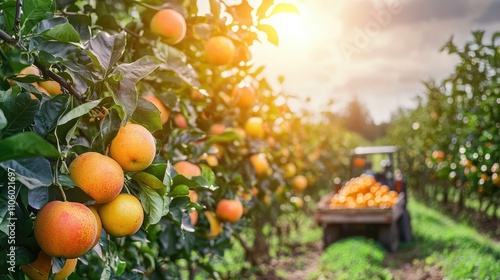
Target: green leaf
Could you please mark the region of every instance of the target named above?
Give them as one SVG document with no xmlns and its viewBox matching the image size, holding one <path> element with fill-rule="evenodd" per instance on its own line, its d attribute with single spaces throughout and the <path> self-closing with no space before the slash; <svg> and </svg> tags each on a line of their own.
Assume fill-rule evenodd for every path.
<svg viewBox="0 0 500 280">
<path fill-rule="evenodd" d="M 187 196 L 189 193 L 189 187 L 185 185 L 178 185 L 174 187 L 174 188 L 170 194 L 170 195 L 174 197 L 179 196 Z"/>
<path fill-rule="evenodd" d="M 43 103 L 39 111 L 35 116 L 35 125 L 34 129 L 40 136 L 44 137 L 53 130 L 54 130 L 57 125 L 57 121 L 62 114 L 64 113 L 68 106 L 68 102 L 70 98 L 70 96 L 66 94 L 60 94 L 47 101 Z"/>
<path fill-rule="evenodd" d="M 49 202 L 49 194 L 48 187 L 41 187 L 34 189 L 28 190 L 28 204 L 35 209 L 41 209 L 45 204 Z"/>
<path fill-rule="evenodd" d="M 142 125 L 151 132 L 162 129 L 161 117 L 158 108 L 154 104 L 147 100 L 143 98 L 139 98 L 137 106 L 131 118 L 135 122 Z"/>
<path fill-rule="evenodd" d="M 123 121 L 127 121 L 136 109 L 138 101 L 138 95 L 135 86 L 136 83 L 156 69 L 161 63 L 161 61 L 154 57 L 150 56 L 144 56 L 131 63 L 122 64 L 116 67 L 113 73 L 117 76 L 121 75 L 122 79 L 117 83 L 112 85 L 114 101 L 122 107 L 125 113 L 125 117 Z"/>
<path fill-rule="evenodd" d="M 277 33 L 275 29 L 271 25 L 265 24 L 261 24 L 257 25 L 257 27 L 259 30 L 265 33 L 266 33 L 268 41 L 273 44 L 277 46 L 278 46 L 279 42 L 278 34 Z"/>
<path fill-rule="evenodd" d="M 67 18 L 63 17 L 58 17 L 54 18 L 46 19 L 40 22 L 37 26 L 37 33 L 40 34 L 53 28 L 57 26 L 68 22 Z"/>
<path fill-rule="evenodd" d="M 166 187 L 160 179 L 159 179 L 155 176 L 151 174 L 142 171 L 135 173 L 132 177 L 132 179 L 138 182 L 146 185 L 156 190 L 164 190 L 165 192 Z"/>
<path fill-rule="evenodd" d="M 100 278 L 100 280 L 107 280 L 111 279 L 112 274 L 111 267 L 108 265 L 106 265 L 106 266 L 101 273 Z"/>
<path fill-rule="evenodd" d="M 109 113 L 104 118 L 101 122 L 100 129 L 98 136 L 92 144 L 92 149 L 95 151 L 99 151 L 103 153 L 110 142 L 114 139 L 120 128 L 121 124 L 121 120 L 118 111 L 115 109 L 111 109 Z"/>
<path fill-rule="evenodd" d="M 1 109 L 0 110 L 0 131 L 7 126 L 7 122 L 8 122 L 6 117 L 5 116 L 5 115 Z M 1 139 L 1 135 L 0 133 L 0 137 Z"/>
<path fill-rule="evenodd" d="M 286 3 L 280 3 L 275 6 L 274 7 L 267 17 L 270 17 L 277 14 L 282 13 L 293 13 L 300 14 L 300 12 L 297 8 L 297 7 L 292 4 Z"/>
<path fill-rule="evenodd" d="M 90 16 L 86 15 L 68 15 L 67 18 L 71 24 L 75 29 L 78 33 L 81 41 L 86 42 L 90 40 L 91 38 L 91 33 L 90 26 L 92 26 L 92 24 Z"/>
<path fill-rule="evenodd" d="M 194 181 L 201 187 L 208 190 L 213 191 L 214 191 L 219 188 L 212 183 L 208 180 L 212 180 L 211 179 L 210 175 L 209 178 L 205 178 L 204 176 L 196 176 L 191 178 Z"/>
<path fill-rule="evenodd" d="M 227 130 L 223 132 L 224 133 L 218 135 L 214 135 L 210 136 L 207 142 L 210 145 L 216 143 L 226 143 L 231 142 L 237 140 L 241 141 L 242 140 L 239 134 L 235 131 L 231 129 L 227 129 Z"/>
<path fill-rule="evenodd" d="M 169 215 L 173 220 L 176 224 L 181 225 L 182 223 L 183 212 L 189 204 L 191 199 L 187 196 L 179 196 L 174 198 L 173 198 L 171 202 L 170 203 L 170 210 Z"/>
<path fill-rule="evenodd" d="M 146 227 L 155 224 L 159 222 L 161 218 L 163 213 L 164 203 L 162 197 L 153 189 L 145 184 L 139 183 L 141 186 L 139 193 L 139 199 L 141 203 L 146 214 Z"/>
<path fill-rule="evenodd" d="M 19 159 L 40 156 L 51 158 L 55 158 L 60 156 L 59 151 L 51 144 L 33 132 L 25 132 L 11 136 L 0 141 L 0 151 L 3 151 L 0 155 L 0 162 L 15 159 Z"/>
<path fill-rule="evenodd" d="M 106 32 L 100 32 L 93 38 L 89 42 L 89 49 L 96 57 L 98 61 L 102 71 L 104 77 L 108 75 L 115 64 L 123 54 L 125 49 L 126 44 L 126 40 L 125 33 L 120 33 L 112 35 Z"/>
<path fill-rule="evenodd" d="M 46 13 L 52 14 L 55 10 L 55 1 L 49 0 L 24 0 L 23 3 L 23 12 L 21 18 L 22 25 L 24 30 L 33 30 L 31 29 L 42 20 L 46 18 Z"/>
<path fill-rule="evenodd" d="M 41 33 L 40 35 L 44 38 L 48 40 L 55 40 L 68 43 L 71 42 L 78 42 L 80 41 L 80 37 L 78 33 L 70 23 L 65 23 L 54 26 L 53 28 L 52 28 Z"/>
<path fill-rule="evenodd" d="M 161 44 L 157 46 L 159 47 L 153 49 L 156 57 L 166 62 L 159 67 L 163 70 L 168 70 L 172 71 L 178 75 L 182 80 L 192 86 L 199 87 L 200 85 L 197 74 L 193 67 L 187 64 L 186 61 L 185 54 L 181 51 L 171 46 L 165 44 Z"/>
<path fill-rule="evenodd" d="M 209 185 L 214 185 L 216 180 L 216 178 L 215 174 L 211 168 L 203 167 L 201 168 L 202 174 L 202 175 L 207 181 Z"/>
<path fill-rule="evenodd" d="M 25 128 L 33 123 L 35 115 L 40 107 L 40 101 L 37 99 L 31 99 L 30 94 L 26 92 L 22 92 L 14 98 L 10 98 L 4 102 L 0 103 L 0 108 L 3 112 L 8 121 L 7 125 L 2 130 L 4 137 L 23 131 Z"/>
<path fill-rule="evenodd" d="M 58 121 L 57 125 L 62 125 L 72 120 L 80 117 L 86 114 L 92 110 L 94 108 L 98 106 L 101 101 L 101 99 L 97 99 L 99 100 L 94 100 L 83 104 L 76 107 L 66 114 Z"/>
<path fill-rule="evenodd" d="M 169 187 L 170 189 L 171 183 L 170 173 L 168 168 L 168 164 L 164 163 L 154 163 L 144 170 L 144 172 L 154 175 L 156 178 L 160 179 L 165 186 L 167 186 L 167 191 Z"/>
<path fill-rule="evenodd" d="M 0 167 L 6 170 L 13 169 L 15 173 L 15 179 L 30 189 L 34 189 L 43 186 L 48 186 L 52 184 L 53 179 L 51 166 L 48 160 L 44 158 L 40 157 L 24 159 L 15 160 L 11 160 L 0 163 Z"/>
</svg>

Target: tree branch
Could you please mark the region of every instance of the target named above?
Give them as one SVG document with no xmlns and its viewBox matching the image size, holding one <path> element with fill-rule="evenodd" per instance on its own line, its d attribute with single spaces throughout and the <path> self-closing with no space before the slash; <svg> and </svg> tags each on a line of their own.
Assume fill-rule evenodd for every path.
<svg viewBox="0 0 500 280">
<path fill-rule="evenodd" d="M 19 32 L 20 30 L 21 17 L 22 11 L 23 1 L 21 0 L 17 0 L 16 5 L 16 11 L 14 25 L 13 27 L 14 31 Z"/>
<path fill-rule="evenodd" d="M 46 76 L 57 82 L 79 101 L 81 104 L 86 102 L 85 98 L 62 77 L 53 72 L 42 64 L 35 58 L 34 65 L 37 66 L 44 76 Z M 19 45 L 16 40 L 16 39 L 12 37 L 2 30 L 0 28 L 0 38 L 16 48 L 23 50 L 23 46 Z"/>
</svg>

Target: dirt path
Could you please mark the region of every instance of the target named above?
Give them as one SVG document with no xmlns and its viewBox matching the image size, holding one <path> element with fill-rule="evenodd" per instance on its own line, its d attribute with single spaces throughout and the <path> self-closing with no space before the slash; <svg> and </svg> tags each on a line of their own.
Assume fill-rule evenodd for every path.
<svg viewBox="0 0 500 280">
<path fill-rule="evenodd" d="M 419 248 L 417 246 L 410 249 L 401 249 L 393 254 L 387 253 L 384 262 L 386 267 L 392 275 L 394 280 L 439 280 L 444 278 L 444 277 L 440 268 L 434 264 L 429 264 L 425 261 L 414 257 L 418 252 Z"/>
<path fill-rule="evenodd" d="M 424 260 L 415 258 L 419 250 L 418 246 L 402 249 L 395 253 L 387 253 L 384 262 L 384 266 L 389 270 L 392 275 L 394 280 L 440 280 L 444 278 L 440 267 L 433 264 L 429 264 Z M 286 275 L 279 275 L 279 273 L 259 279 L 262 280 L 307 280 L 309 275 L 317 270 L 323 250 L 320 241 L 309 245 L 300 252 L 296 252 L 295 257 L 278 262 L 273 266 L 274 272 L 283 271 Z"/>
</svg>

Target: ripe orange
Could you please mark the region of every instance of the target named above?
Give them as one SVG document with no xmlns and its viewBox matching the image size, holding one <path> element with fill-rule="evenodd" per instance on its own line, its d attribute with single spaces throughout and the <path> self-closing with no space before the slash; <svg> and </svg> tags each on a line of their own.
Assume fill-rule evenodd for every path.
<svg viewBox="0 0 500 280">
<path fill-rule="evenodd" d="M 193 176 L 200 176 L 201 174 L 201 169 L 195 164 L 191 163 L 187 161 L 179 161 L 174 164 L 173 167 L 176 171 L 177 173 L 189 178 Z"/>
<path fill-rule="evenodd" d="M 43 81 L 38 83 L 40 87 L 44 88 L 49 94 L 54 96 L 55 95 L 62 94 L 62 92 L 60 84 L 58 82 L 51 80 L 47 80 L 49 81 Z"/>
<path fill-rule="evenodd" d="M 198 219 L 199 215 L 198 217 L 198 213 L 195 209 L 191 210 L 189 214 L 191 222 L 191 223 L 194 227 L 197 223 Z"/>
<path fill-rule="evenodd" d="M 299 208 L 303 208 L 304 202 L 302 198 L 300 197 L 292 196 L 294 197 L 290 197 L 290 201 L 295 207 Z"/>
<path fill-rule="evenodd" d="M 255 89 L 251 86 L 246 84 L 239 84 L 239 85 L 233 88 L 232 95 L 236 102 L 237 106 L 243 109 L 246 109 L 251 107 L 255 104 L 256 98 L 256 93 Z"/>
<path fill-rule="evenodd" d="M 152 134 L 144 127 L 140 125 L 128 122 L 125 126 L 121 126 L 118 133 L 112 141 L 109 149 L 110 155 L 124 170 L 133 172 L 142 170 L 148 167 L 153 162 L 156 152 L 156 141 Z"/>
<path fill-rule="evenodd" d="M 216 237 L 222 233 L 223 229 L 221 221 L 219 220 L 214 212 L 210 211 L 206 210 L 208 211 L 204 211 L 204 214 L 209 223 L 210 227 L 210 233 L 204 236 L 208 238 L 212 238 Z"/>
<path fill-rule="evenodd" d="M 366 163 L 366 160 L 364 158 L 360 157 L 356 157 L 355 159 L 354 157 L 352 164 L 357 167 L 364 167 Z"/>
<path fill-rule="evenodd" d="M 49 279 L 49 274 L 52 268 L 51 257 L 44 252 L 40 251 L 36 260 L 28 265 L 22 265 L 20 267 L 28 278 L 32 280 L 45 280 Z M 59 272 L 55 273 L 51 279 L 58 280 L 63 280 L 67 278 L 74 270 L 78 261 L 77 257 L 72 259 L 67 259 L 64 266 Z"/>
<path fill-rule="evenodd" d="M 184 129 L 187 127 L 187 121 L 185 117 L 181 114 L 179 113 L 175 115 L 174 120 L 174 121 L 179 128 Z"/>
<path fill-rule="evenodd" d="M 135 234 L 140 228 L 144 219 L 144 214 L 141 202 L 134 196 L 126 193 L 122 193 L 113 200 L 99 207 L 98 211 L 102 221 L 102 225 L 106 232 L 112 236 L 117 237 L 121 237 Z"/>
<path fill-rule="evenodd" d="M 210 167 L 214 167 L 218 165 L 218 159 L 216 155 L 212 154 L 209 154 L 205 153 L 197 160 L 200 162 L 204 160 Z"/>
<path fill-rule="evenodd" d="M 432 158 L 436 159 L 437 160 L 444 160 L 445 158 L 445 153 L 443 151 L 439 150 L 434 150 L 432 154 Z"/>
<path fill-rule="evenodd" d="M 49 96 L 50 96 L 50 94 L 44 87 L 40 86 L 37 85 L 36 87 L 38 91 L 39 91 Z"/>
<path fill-rule="evenodd" d="M 169 111 L 157 97 L 152 95 L 144 96 L 145 100 L 146 99 L 155 105 L 158 109 L 159 110 L 162 124 L 165 124 L 167 121 L 169 117 Z"/>
<path fill-rule="evenodd" d="M 110 201 L 116 197 L 122 190 L 124 183 L 124 174 L 122 169 L 118 163 L 111 158 L 95 152 L 87 152 L 79 156 L 70 164 L 69 168 L 70 176 L 78 187 L 84 191 L 96 201 L 96 203 L 105 203 Z"/>
<path fill-rule="evenodd" d="M 150 27 L 151 31 L 165 38 L 168 44 L 176 44 L 183 40 L 186 34 L 187 27 L 186 26 L 186 22 L 182 14 L 177 11 L 173 9 L 164 9 L 157 12 L 152 18 L 150 23 Z"/>
<path fill-rule="evenodd" d="M 219 35 L 220 36 L 215 36 L 208 39 L 205 43 L 205 47 L 206 57 L 209 63 L 215 65 L 224 65 L 229 64 L 232 60 L 234 56 L 235 52 L 235 46 L 231 39 L 225 36 Z"/>
<path fill-rule="evenodd" d="M 243 214 L 243 206 L 241 202 L 241 201 L 234 199 L 221 199 L 218 203 L 216 207 L 216 216 L 221 220 L 233 223 L 240 219 Z"/>
<path fill-rule="evenodd" d="M 298 175 L 294 177 L 292 181 L 292 186 L 295 191 L 300 192 L 307 188 L 308 182 L 307 183 L 307 178 L 303 175 Z"/>
<path fill-rule="evenodd" d="M 87 207 L 93 212 L 91 213 L 93 213 L 97 223 L 97 232 L 96 237 L 93 243 L 93 247 L 99 242 L 102 230 L 102 223 L 96 207 L 97 206 L 92 205 Z"/>
<path fill-rule="evenodd" d="M 222 134 L 225 130 L 225 125 L 217 123 L 213 124 L 212 124 L 209 130 L 209 134 L 214 135 L 218 135 Z"/>
<path fill-rule="evenodd" d="M 192 190 L 189 190 L 189 195 L 188 195 L 190 199 L 190 201 L 195 203 L 198 202 L 199 197 L 196 191 Z"/>
<path fill-rule="evenodd" d="M 95 217 L 91 210 L 86 206 L 80 203 L 57 201 L 52 201 L 48 203 L 37 213 L 34 225 L 34 236 L 41 249 L 48 255 L 52 257 L 61 257 L 70 259 L 79 257 L 93 247 L 93 243 L 97 234 L 97 222 Z"/>
<path fill-rule="evenodd" d="M 296 175 L 297 171 L 297 167 L 293 163 L 289 162 L 291 163 L 287 163 L 284 168 L 285 169 L 285 173 L 284 173 L 283 177 L 287 179 L 288 178 L 290 178 Z"/>
<path fill-rule="evenodd" d="M 264 133 L 263 122 L 262 118 L 258 117 L 250 117 L 246 122 L 244 127 L 247 134 L 250 136 L 262 138 L 264 137 Z"/>
<path fill-rule="evenodd" d="M 256 154 L 252 155 L 249 159 L 251 163 L 254 168 L 257 175 L 260 176 L 267 174 L 269 168 L 269 164 L 267 160 L 266 155 L 263 153 L 259 153 L 261 154 Z"/>
<path fill-rule="evenodd" d="M 32 75 L 41 76 L 41 72 L 40 71 L 36 66 L 32 65 L 21 70 L 17 77 L 24 77 L 28 75 Z M 12 80 L 8 80 L 8 82 L 12 88 L 15 84 Z M 38 87 L 38 84 L 35 82 L 31 84 L 34 85 L 32 86 Z"/>
<path fill-rule="evenodd" d="M 200 92 L 200 91 L 194 88 L 192 88 L 191 91 L 190 96 L 193 101 L 202 101 L 206 99 L 206 96 Z"/>
<path fill-rule="evenodd" d="M 32 65 L 21 70 L 19 74 L 16 76 L 20 77 L 24 77 L 28 75 L 42 76 L 40 71 L 36 66 Z"/>
</svg>

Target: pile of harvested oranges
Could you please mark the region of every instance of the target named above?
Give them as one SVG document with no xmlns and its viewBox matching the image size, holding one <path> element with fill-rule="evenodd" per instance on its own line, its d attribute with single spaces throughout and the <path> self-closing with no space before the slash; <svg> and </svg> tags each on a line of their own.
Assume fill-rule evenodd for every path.
<svg viewBox="0 0 500 280">
<path fill-rule="evenodd" d="M 332 198 L 330 202 L 330 208 L 365 208 L 369 207 L 374 208 L 390 208 L 398 202 L 398 193 L 392 190 L 386 185 L 377 182 L 373 176 L 362 174 L 361 176 L 350 179 Z"/>
</svg>

